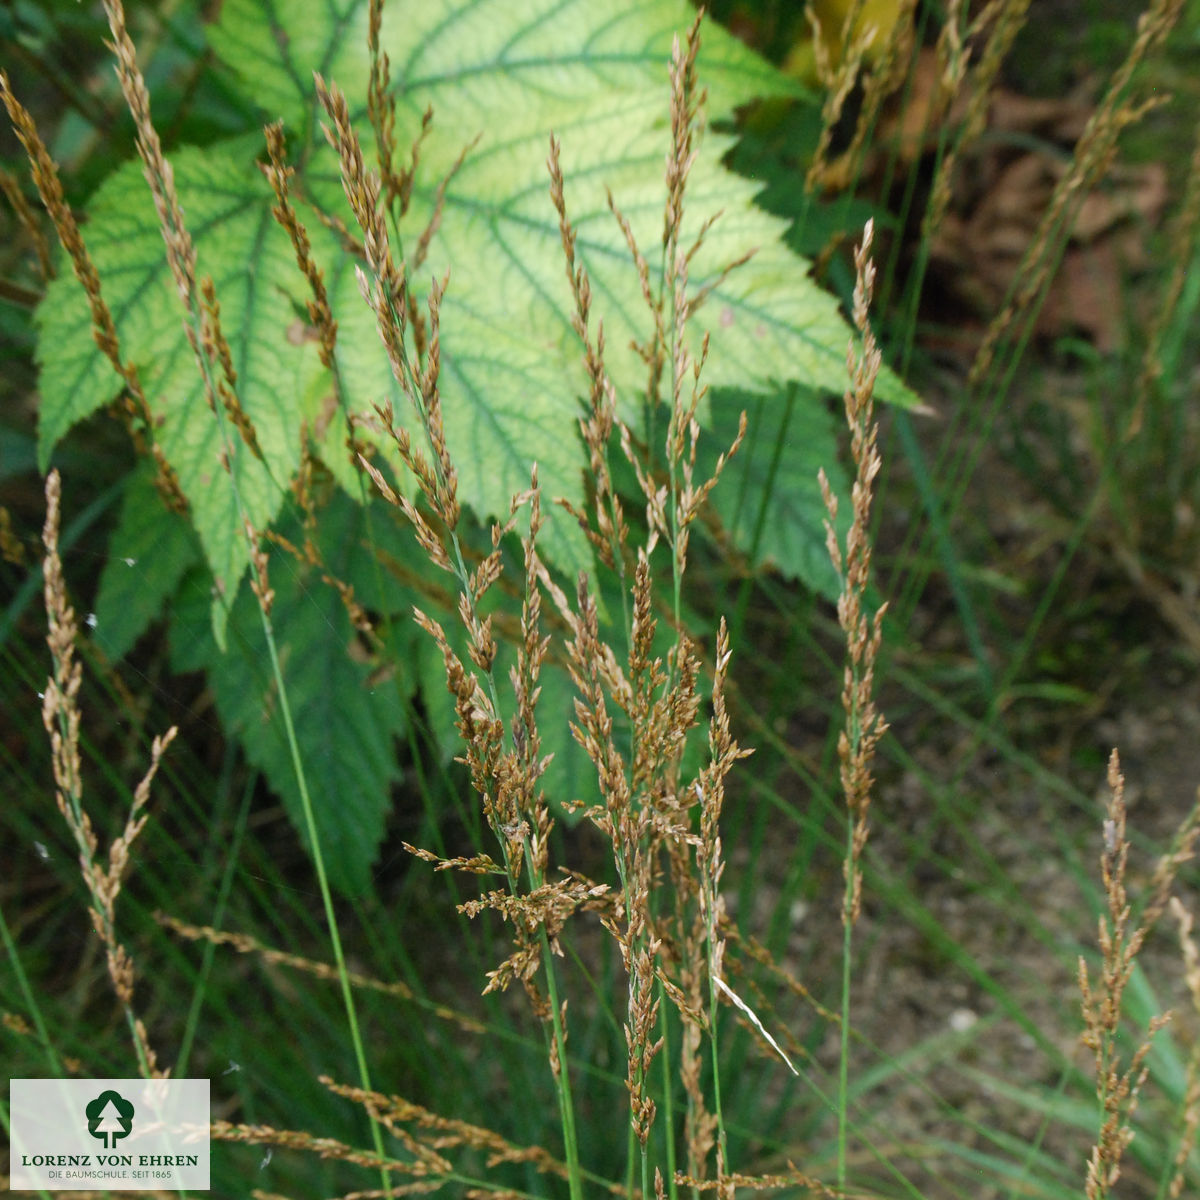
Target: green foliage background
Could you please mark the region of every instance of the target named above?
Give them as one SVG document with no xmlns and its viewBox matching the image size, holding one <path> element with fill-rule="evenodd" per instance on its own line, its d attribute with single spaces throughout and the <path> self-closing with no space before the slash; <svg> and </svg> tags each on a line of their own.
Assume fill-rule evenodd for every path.
<svg viewBox="0 0 1200 1200">
<path fill-rule="evenodd" d="M 1077 960 L 1095 953 L 1104 759 L 1119 736 L 1138 830 L 1157 837 L 1172 805 L 1190 801 L 1194 656 L 1155 612 L 1155 596 L 1193 595 L 1195 468 L 1196 257 L 1152 236 L 1146 269 L 1113 287 L 1130 335 L 1122 351 L 1104 356 L 1080 338 L 1009 337 L 995 387 L 972 389 L 946 352 L 972 331 L 928 300 L 926 274 L 905 269 L 906 234 L 882 257 L 877 309 L 886 345 L 904 345 L 941 421 L 886 414 L 878 569 L 890 603 L 884 707 L 894 731 L 883 743 L 866 886 L 868 934 L 856 956 L 852 1102 L 855 1188 L 871 1195 L 1076 1197 L 1097 1120 L 1094 1078 L 1078 1051 Z M 222 1112 L 366 1145 L 361 1112 L 330 1097 L 317 1076 L 353 1077 L 337 990 L 260 955 L 186 941 L 154 921 L 158 910 L 324 961 L 330 955 L 310 868 L 270 791 L 296 813 L 257 617 L 245 584 L 206 430 L 216 423 L 193 384 L 147 190 L 132 157 L 132 126 L 117 97 L 98 0 L 14 0 L 0 7 L 0 40 L 17 46 L 81 104 L 75 110 L 25 63 L 20 82 L 81 209 L 130 355 L 154 386 L 162 442 L 195 491 L 190 520 L 166 512 L 151 482 L 115 422 L 94 419 L 119 386 L 93 348 L 75 282 L 61 279 L 39 314 L 46 391 L 40 452 L 64 470 L 64 565 L 75 605 L 96 609 L 81 639 L 86 800 L 99 828 L 119 834 L 152 734 L 179 721 L 117 914 L 140 975 L 135 1003 L 174 1074 L 209 1074 Z M 602 185 L 612 182 L 658 267 L 670 25 L 691 19 L 684 5 L 478 6 L 489 28 L 476 30 L 460 6 L 421 7 L 416 30 L 390 24 L 408 5 L 392 0 L 386 39 L 407 137 L 437 94 L 413 215 L 396 233 L 410 246 L 428 213 L 440 169 L 482 132 L 448 199 L 447 220 L 417 286 L 446 268 L 461 329 L 446 390 L 465 414 L 455 436 L 476 455 L 470 535 L 478 548 L 490 503 L 508 507 L 500 467 L 524 486 L 523 446 L 578 489 L 579 350 L 567 332 L 567 288 L 541 164 L 551 126 L 562 136 L 588 268 L 608 281 L 595 312 L 605 318 L 625 416 L 644 435 L 643 373 L 626 342 L 647 333 Z M 862 227 L 864 200 L 819 207 L 798 184 L 821 116 L 804 98 L 768 127 L 752 120 L 728 157 L 728 113 L 744 96 L 796 91 L 767 67 L 708 26 L 701 78 L 714 92 L 697 181 L 761 254 L 736 278 L 734 333 L 770 283 L 819 315 L 832 384 L 788 356 L 742 358 L 705 411 L 701 453 L 710 465 L 745 408 L 751 431 L 712 499 L 712 536 L 694 540 L 692 631 L 716 608 L 732 614 L 738 733 L 755 746 L 724 821 L 730 911 L 826 1006 L 837 1002 L 836 919 L 824 919 L 841 878 L 835 704 L 842 646 L 821 594 L 831 588 L 812 473 L 835 458 L 845 327 L 777 237 L 802 254 Z M 364 648 L 319 572 L 271 550 L 284 678 L 294 698 L 352 964 L 414 993 L 358 992 L 375 1081 L 526 1144 L 559 1145 L 543 1051 L 505 1002 L 476 995 L 506 933 L 454 914 L 471 885 L 411 864 L 399 838 L 449 853 L 484 844 L 463 776 L 447 762 L 454 738 L 437 652 L 407 632 L 407 605 L 437 610 L 436 586 L 393 513 L 365 498 L 345 453 L 342 412 L 320 447 L 317 528 L 321 550 L 388 631 L 381 653 Z M 276 530 L 295 539 L 301 519 L 288 490 L 307 420 L 332 394 L 305 331 L 305 288 L 267 211 L 259 122 L 285 114 L 308 224 L 339 307 L 351 410 L 394 389 L 345 252 L 313 206 L 348 217 L 311 98 L 313 64 L 346 87 L 364 139 L 364 4 L 324 6 L 311 35 L 291 5 L 224 4 L 220 26 L 202 29 L 203 0 L 130 0 L 130 21 L 205 270 L 214 275 L 271 464 L 237 463 Z M 32 321 L 7 295 L 0 305 L 0 474 L 27 560 L 0 563 L 0 678 L 6 806 L 0 931 L 8 941 L 0 1035 L 16 1074 L 64 1074 L 63 1055 L 114 1078 L 130 1074 L 131 1052 L 86 915 L 75 848 L 53 805 L 38 705 L 48 669 L 37 565 L 43 505 L 24 417 L 32 395 Z M 721 1057 L 733 1163 L 751 1170 L 792 1159 L 825 1180 L 834 1176 L 829 1021 L 739 952 L 732 962 L 769 1029 L 794 1035 L 804 1078 L 792 1080 L 727 1018 Z M 618 1174 L 626 1152 L 621 963 L 583 929 L 565 945 L 583 1160 Z M 1034 93 L 1061 99 L 1071 76 L 1111 77 L 1134 36 L 1135 5 L 1091 0 L 1063 22 L 1064 3 L 1035 5 L 1010 68 L 1055 78 Z M 1193 1029 L 1182 1022 L 1158 1035 L 1120 1187 L 1129 1195 L 1167 1195 Z M 1148 82 L 1176 99 L 1124 134 L 1122 154 L 1163 162 L 1181 185 L 1196 121 L 1199 4 L 1190 0 L 1172 55 Z M 305 1154 L 224 1145 L 213 1156 L 220 1194 L 340 1195 L 365 1177 Z M 1133 1047 L 1156 1012 L 1186 1002 L 1173 938 L 1159 937 L 1130 983 L 1123 1029 Z M 573 691 L 560 666 L 547 663 L 542 701 L 553 797 L 589 794 L 564 722 Z M 1192 271 L 1169 320 L 1141 437 L 1121 441 L 1173 258 Z M 912 166 L 895 224 L 915 228 L 929 158 Z M 738 3 L 724 13 L 800 28 L 787 2 Z M 4 280 L 41 290 L 28 244 L 15 238 Z M 563 580 L 585 554 L 559 517 L 556 569 Z M 438 1004 L 481 1018 L 481 1036 L 440 1020 Z M 543 1195 L 540 1181 L 513 1168 L 500 1182 Z M 1156 849 L 1136 843 L 1130 865 L 1148 877 Z M 946 8 L 921 5 L 928 48 Z M 494 94 L 543 118 L 489 111 Z M 593 578 L 615 614 L 613 580 Z M 703 313 L 720 342 L 722 307 Z M 4 162 L 30 191 L 19 154 Z"/>
</svg>

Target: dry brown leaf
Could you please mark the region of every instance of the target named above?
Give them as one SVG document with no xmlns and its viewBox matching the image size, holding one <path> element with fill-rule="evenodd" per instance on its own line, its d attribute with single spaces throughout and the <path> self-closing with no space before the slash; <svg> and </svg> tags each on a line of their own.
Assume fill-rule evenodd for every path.
<svg viewBox="0 0 1200 1200">
<path fill-rule="evenodd" d="M 983 320 L 992 317 L 1005 302 L 1035 231 L 1067 166 L 1071 145 L 1086 123 L 1090 109 L 1078 95 L 1060 99 L 1036 99 L 998 90 L 988 111 L 991 129 L 1047 139 L 1046 151 L 1015 151 L 1012 142 L 992 140 L 964 158 L 951 207 L 933 241 L 931 257 L 953 298 Z M 1072 332 L 1086 337 L 1104 353 L 1120 344 L 1124 317 L 1121 299 L 1127 274 L 1145 264 L 1144 231 L 1158 224 L 1167 201 L 1167 172 L 1162 164 L 1114 167 L 1101 186 L 1082 199 L 1059 267 L 1037 321 L 1036 333 L 1050 338 Z"/>
</svg>

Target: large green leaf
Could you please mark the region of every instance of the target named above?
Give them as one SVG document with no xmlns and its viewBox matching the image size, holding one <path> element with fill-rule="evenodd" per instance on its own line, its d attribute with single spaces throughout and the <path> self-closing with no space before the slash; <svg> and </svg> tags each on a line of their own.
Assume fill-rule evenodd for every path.
<svg viewBox="0 0 1200 1200">
<path fill-rule="evenodd" d="M 334 885 L 351 895 L 366 891 L 390 806 L 390 788 L 399 775 L 393 741 L 404 729 L 404 702 L 393 681 L 374 682 L 368 665 L 352 653 L 356 637 L 340 596 L 314 570 L 279 550 L 270 556 L 269 575 L 275 598 L 272 613 L 284 681 L 326 865 Z M 257 603 L 245 583 L 231 608 L 227 653 L 217 647 L 208 618 L 208 581 L 203 571 L 192 574 L 174 608 L 171 633 L 172 661 L 175 670 L 207 670 L 223 725 L 240 739 L 247 754 L 285 804 L 290 819 L 307 843 L 301 799 L 281 716 Z M 363 511 L 339 494 L 320 515 L 319 536 L 328 566 L 340 578 L 373 577 L 368 564 L 373 552 Z"/>
<path fill-rule="evenodd" d="M 610 187 L 653 267 L 658 267 L 663 201 L 662 165 L 668 142 L 666 62 L 670 36 L 691 18 L 682 0 L 632 4 L 601 0 L 525 5 L 434 0 L 418 6 L 391 5 L 385 15 L 383 42 L 391 58 L 401 146 L 414 136 L 426 104 L 436 111 L 411 214 L 413 231 L 428 217 L 436 184 L 467 141 L 479 139 L 446 194 L 445 218 L 416 287 L 449 270 L 452 285 L 443 309 L 443 385 L 447 428 L 465 499 L 484 515 L 502 512 L 536 460 L 548 494 L 580 499 L 582 455 L 571 422 L 582 383 L 555 213 L 549 201 L 544 161 L 551 129 L 561 137 L 568 204 L 608 338 L 610 364 L 627 417 L 634 414 L 645 370 L 629 343 L 646 337 L 647 317 L 624 240 L 604 201 Z M 257 428 L 264 463 L 235 441 L 234 476 L 250 519 L 263 526 L 275 515 L 297 462 L 300 422 L 312 417 L 320 399 L 312 344 L 288 336 L 305 291 L 287 240 L 270 219 L 270 194 L 254 163 L 256 138 L 174 155 L 176 177 L 201 269 L 216 280 L 245 410 Z M 755 186 L 719 165 L 729 141 L 710 133 L 692 171 L 683 242 L 715 211 L 724 213 L 691 265 L 693 289 L 712 281 L 729 260 L 754 249 L 755 259 L 715 288 L 692 325 L 693 346 L 711 334 L 710 381 L 773 392 L 790 378 L 813 390 L 842 390 L 847 330 L 832 299 L 807 277 L 806 264 L 783 245 L 784 223 L 752 206 Z M 165 262 L 155 214 L 138 166 L 129 165 L 103 186 L 90 207 L 88 235 L 127 358 L 137 364 L 161 427 L 158 435 L 180 478 L 219 588 L 231 589 L 247 563 L 235 498 L 218 464 L 224 434 L 206 405 Z M 337 79 L 361 115 L 367 82 L 366 1 L 277 5 L 266 0 L 228 0 L 211 35 L 216 51 L 269 116 L 283 114 L 298 134 L 304 189 L 327 206 L 340 204 L 335 155 L 318 132 L 312 71 Z M 88 310 L 73 279 L 56 282 L 41 310 L 42 461 L 69 427 L 113 398 L 114 376 L 87 336 Z M 362 410 L 395 388 L 344 252 L 310 219 L 317 256 L 328 268 L 342 332 L 339 356 L 353 408 Z M 715 117 L 756 94 L 792 86 L 723 31 L 708 27 L 700 63 Z M 558 521 L 543 535 L 546 552 L 570 570 L 586 561 L 570 521 Z M 879 387 L 884 399 L 907 398 L 887 374 Z M 819 417 L 815 411 L 797 413 L 798 428 Z"/>
<path fill-rule="evenodd" d="M 551 130 L 561 138 L 568 209 L 579 230 L 579 253 L 591 276 L 599 314 L 608 325 L 609 363 L 628 409 L 646 374 L 629 343 L 646 338 L 647 316 L 625 241 L 605 203 L 610 188 L 651 264 L 657 268 L 662 230 L 664 153 L 668 147 L 666 63 L 672 31 L 682 29 L 694 14 L 681 0 L 631 4 L 613 0 L 582 0 L 524 5 L 437 0 L 414 11 L 405 5 L 386 9 L 381 41 L 392 62 L 403 146 L 415 135 L 427 106 L 435 112 L 432 134 L 424 143 L 414 214 L 417 223 L 427 217 L 435 187 L 468 142 L 478 138 L 446 193 L 444 220 L 425 274 L 451 272 L 452 289 L 444 310 L 443 359 L 471 361 L 495 348 L 502 365 L 481 395 L 470 372 L 447 384 L 448 408 L 470 426 L 482 412 L 521 413 L 525 425 L 497 442 L 500 455 L 528 463 L 536 436 L 529 425 L 558 421 L 571 402 L 562 379 L 578 382 L 578 359 L 555 214 L 547 198 L 546 157 Z M 683 245 L 710 216 L 724 214 L 691 267 L 694 289 L 712 281 L 729 262 L 752 250 L 756 261 L 715 289 L 691 329 L 694 350 L 705 333 L 712 336 L 710 382 L 769 389 L 788 378 L 841 393 L 847 332 L 833 300 L 806 276 L 806 265 L 781 242 L 787 226 L 751 205 L 757 187 L 720 166 L 730 140 L 710 134 L 691 174 Z M 212 38 L 218 53 L 256 87 L 265 70 L 279 80 L 263 107 L 311 127 L 315 109 L 309 76 L 315 69 L 337 80 L 361 118 L 369 66 L 365 48 L 365 0 L 323 8 L 328 37 L 313 35 L 313 13 L 301 5 L 282 12 L 261 0 L 227 3 Z M 698 72 L 710 91 L 709 116 L 719 117 L 756 95 L 789 90 L 790 83 L 723 31 L 710 25 L 705 31 Z M 332 152 L 319 139 L 306 168 L 313 193 L 331 198 L 338 186 Z M 886 372 L 879 386 L 883 399 L 907 399 L 894 377 Z M 350 349 L 356 371 L 365 367 L 356 351 L 377 349 L 357 338 Z M 511 469 L 500 471 L 510 491 L 523 482 Z"/>
<path fill-rule="evenodd" d="M 663 87 L 672 38 L 688 28 L 696 13 L 684 0 L 432 0 L 418 5 L 391 0 L 385 6 L 381 44 L 389 54 L 396 97 L 415 129 L 427 103 L 434 103 L 444 128 L 463 138 L 485 130 L 503 133 L 516 126 L 550 128 L 564 107 Z M 354 103 L 363 101 L 370 64 L 367 49 L 368 0 L 308 0 L 280 5 L 276 0 L 225 0 L 219 22 L 210 32 L 210 42 L 222 60 L 240 75 L 244 89 L 267 113 L 298 125 L 312 115 L 312 71 L 338 81 Z M 722 30 L 708 26 L 699 69 L 715 112 L 725 113 L 748 99 L 772 92 L 802 93 L 795 85 Z"/>
</svg>

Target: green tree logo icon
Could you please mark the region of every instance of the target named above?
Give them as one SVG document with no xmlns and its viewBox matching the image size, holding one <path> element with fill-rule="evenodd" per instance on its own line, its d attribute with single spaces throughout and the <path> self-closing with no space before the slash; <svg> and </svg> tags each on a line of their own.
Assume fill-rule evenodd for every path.
<svg viewBox="0 0 1200 1200">
<path fill-rule="evenodd" d="M 114 1090 L 109 1089 L 103 1092 L 85 1106 L 90 1136 L 103 1140 L 106 1149 L 113 1150 L 116 1141 L 129 1135 L 132 1130 L 135 1106 Z"/>
</svg>

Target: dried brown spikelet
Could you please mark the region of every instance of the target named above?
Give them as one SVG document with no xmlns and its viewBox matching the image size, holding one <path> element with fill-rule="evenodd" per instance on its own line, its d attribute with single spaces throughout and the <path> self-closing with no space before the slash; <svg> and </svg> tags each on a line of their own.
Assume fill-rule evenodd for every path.
<svg viewBox="0 0 1200 1200">
<path fill-rule="evenodd" d="M 591 289 L 586 269 L 575 261 L 576 234 L 566 212 L 560 156 L 561 144 L 551 135 L 547 165 L 550 176 L 550 193 L 559 221 L 560 237 L 564 250 L 566 270 L 574 301 L 572 325 L 584 348 L 584 364 L 589 383 L 588 410 L 578 420 L 589 455 L 591 485 L 594 491 L 586 512 L 580 512 L 566 500 L 559 501 L 576 519 L 604 564 L 624 575 L 624 553 L 628 532 L 619 498 L 614 491 L 608 463 L 608 445 L 616 418 L 615 390 L 604 366 L 604 329 L 600 321 L 593 341 L 589 328 Z M 643 283 L 644 294 L 650 301 L 648 270 L 643 260 L 641 266 L 647 273 Z M 588 513 L 595 514 L 595 529 L 589 517 Z"/>
<path fill-rule="evenodd" d="M 368 10 L 368 50 L 370 69 L 367 96 L 368 117 L 375 135 L 377 157 L 381 176 L 387 189 L 387 202 L 390 206 L 392 200 L 404 191 L 404 185 L 393 169 L 396 105 L 395 97 L 390 88 L 390 58 L 380 47 L 383 10 L 383 0 L 370 0 Z M 407 207 L 407 196 L 402 196 L 401 216 Z M 415 167 L 418 148 L 414 145 L 412 158 Z M 428 124 L 427 120 L 423 125 L 422 137 Z"/>
<path fill-rule="evenodd" d="M 398 1173 L 410 1174 L 411 1163 L 392 1159 L 382 1160 L 374 1154 L 363 1151 L 332 1138 L 315 1136 L 305 1131 L 284 1130 L 265 1125 L 236 1124 L 222 1120 L 210 1122 L 209 1132 L 213 1139 L 244 1144 L 271 1146 L 313 1153 L 324 1159 L 332 1159 L 372 1168 L 382 1167 Z"/>
<path fill-rule="evenodd" d="M 874 63 L 865 82 L 854 134 L 846 150 L 823 170 L 819 181 L 821 186 L 841 190 L 851 187 L 862 166 L 869 139 L 875 128 L 883 102 L 900 87 L 909 68 L 916 39 L 915 19 L 917 0 L 895 0 L 896 14 L 887 32 L 885 43 Z"/>
<path fill-rule="evenodd" d="M 394 376 L 416 409 L 432 455 L 431 467 L 412 451 L 406 437 L 394 439 L 404 461 L 417 474 L 428 500 L 449 531 L 455 530 L 461 513 L 457 495 L 457 473 L 447 448 L 438 386 L 440 302 L 447 282 L 434 280 L 428 300 L 430 330 L 424 370 L 416 370 L 406 346 L 407 313 L 411 299 L 407 289 L 405 265 L 394 262 L 381 209 L 379 176 L 367 170 L 343 92 L 316 75 L 317 94 L 332 124 L 325 127 L 326 137 L 338 153 L 344 191 L 364 235 L 364 247 L 370 275 L 358 268 L 359 289 L 373 312 Z"/>
<path fill-rule="evenodd" d="M 709 1180 L 702 1177 L 698 1178 L 680 1172 L 676 1172 L 675 1181 L 679 1187 L 689 1187 L 701 1192 L 717 1191 L 718 1196 L 728 1195 L 732 1197 L 734 1188 L 744 1188 L 750 1190 L 760 1190 L 801 1187 L 806 1189 L 812 1194 L 831 1198 L 846 1197 L 850 1193 L 841 1193 L 818 1180 L 803 1173 L 789 1163 L 790 1171 L 785 1174 L 750 1176 L 737 1173 L 721 1174 L 718 1179 Z"/>
<path fill-rule="evenodd" d="M 682 43 L 677 35 L 673 38 L 669 74 L 671 93 L 670 113 L 671 131 L 671 150 L 668 156 L 666 178 L 667 192 L 662 243 L 668 254 L 668 263 L 674 259 L 682 224 L 687 180 L 698 153 L 695 143 L 699 132 L 698 117 L 707 94 L 697 87 L 695 66 L 700 44 L 700 26 L 704 15 L 698 12 Z"/>
<path fill-rule="evenodd" d="M 252 569 L 250 585 L 264 615 L 270 616 L 275 593 L 269 585 L 268 562 L 268 555 L 263 545 L 263 539 L 250 521 L 245 519 L 243 530 L 247 542 Z"/>
<path fill-rule="evenodd" d="M 843 52 L 836 68 L 831 61 L 826 38 L 811 2 L 805 5 L 805 15 L 813 30 L 813 46 L 818 76 L 826 91 L 822 114 L 822 129 L 805 182 L 806 190 L 813 191 L 825 185 L 831 171 L 828 156 L 835 130 L 840 120 L 846 101 L 854 87 L 875 31 L 871 26 L 856 29 L 864 0 L 851 0 L 842 22 L 842 38 Z"/>
<path fill-rule="evenodd" d="M 970 76 L 970 96 L 957 138 L 940 164 L 922 222 L 923 238 L 932 238 L 940 227 L 950 201 L 954 174 L 962 150 L 974 144 L 983 131 L 989 103 L 1000 69 L 1025 21 L 1031 0 L 1000 0 L 987 8 L 975 21 L 970 32 L 975 37 L 986 27 L 990 31 L 978 64 Z M 960 39 L 952 51 L 939 38 L 938 53 L 943 65 L 941 92 L 947 100 L 958 92 L 966 75 L 968 55 L 963 52 Z M 951 14 L 944 29 L 957 32 L 956 14 Z M 934 111 L 940 111 L 941 101 L 934 103 Z"/>
<path fill-rule="evenodd" d="M 94 334 L 98 346 L 116 365 L 119 361 L 116 335 L 111 315 L 101 296 L 99 277 L 83 242 L 78 225 L 66 201 L 57 168 L 42 139 L 30 114 L 16 98 L 6 73 L 0 69 L 0 89 L 12 126 L 28 157 L 34 181 L 43 204 L 51 218 L 60 241 L 71 260 L 75 274 L 84 288 L 92 311 Z"/>
<path fill-rule="evenodd" d="M 397 1095 L 385 1095 L 339 1084 L 325 1076 L 320 1081 L 334 1093 L 356 1102 L 393 1124 L 404 1122 L 437 1137 L 428 1143 L 442 1149 L 461 1147 L 485 1152 L 489 1166 L 507 1163 L 528 1163 L 539 1173 L 567 1178 L 567 1166 L 538 1146 L 518 1146 L 490 1129 L 460 1120 L 444 1117 Z M 621 1193 L 623 1189 L 615 1187 L 614 1192 Z"/>
<path fill-rule="evenodd" d="M 254 426 L 241 404 L 236 391 L 237 377 L 232 360 L 232 354 L 221 325 L 219 305 L 211 277 L 206 276 L 200 281 L 202 336 L 202 352 L 209 362 L 220 367 L 221 377 L 215 381 L 216 393 L 233 425 L 251 452 L 261 461 L 263 457 Z M 209 376 L 205 373 L 205 386 L 210 406 L 215 412 L 216 398 L 211 394 Z"/>
<path fill-rule="evenodd" d="M 317 95 L 331 123 L 325 127 L 326 138 L 338 154 L 344 190 L 356 220 L 363 232 L 366 260 L 375 279 L 375 284 L 366 283 L 367 301 L 376 313 L 389 355 L 399 382 L 406 387 L 410 373 L 403 345 L 405 314 L 404 296 L 405 282 L 403 269 L 394 263 L 380 204 L 380 182 L 378 176 L 366 168 L 357 134 L 353 129 L 345 96 L 336 85 L 328 84 L 319 74 L 315 76 Z"/>
<path fill-rule="evenodd" d="M 266 963 L 282 965 L 330 982 L 337 982 L 339 978 L 337 966 L 270 948 L 249 935 L 217 930 L 210 927 L 190 925 L 162 912 L 155 912 L 154 919 L 161 925 L 182 937 L 231 947 L 240 953 L 257 955 Z M 485 1032 L 485 1027 L 473 1018 L 442 1005 L 429 1003 L 419 999 L 410 987 L 399 981 L 385 982 L 353 971 L 346 976 L 353 987 L 381 993 L 397 999 L 419 1003 L 427 1012 L 467 1032 L 477 1034 Z"/>
<path fill-rule="evenodd" d="M 338 323 L 333 318 L 322 273 L 312 257 L 310 238 L 290 199 L 289 187 L 294 171 L 286 162 L 282 121 L 264 127 L 270 163 L 263 169 L 277 198 L 271 212 L 291 240 L 297 263 L 309 284 L 312 298 L 305 303 L 309 316 L 320 337 L 320 355 L 323 365 L 330 369 L 334 364 Z"/>
<path fill-rule="evenodd" d="M 187 311 L 198 318 L 196 297 L 196 258 L 194 245 L 187 231 L 174 182 L 173 171 L 163 153 L 160 140 L 151 120 L 148 90 L 136 60 L 136 52 L 126 26 L 122 0 L 102 0 L 112 36 L 112 46 L 117 58 L 117 71 L 122 90 L 136 129 L 138 150 L 143 161 L 145 175 L 153 196 L 166 247 L 167 260 L 181 298 Z"/>
</svg>

